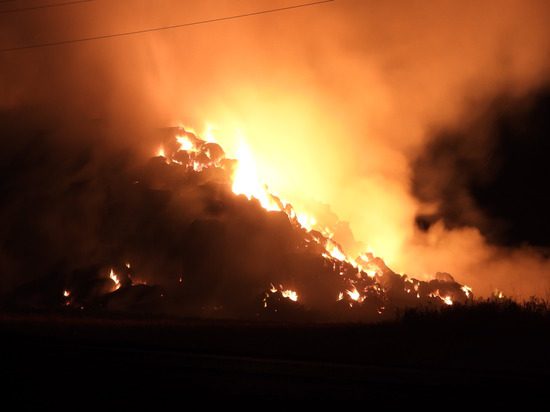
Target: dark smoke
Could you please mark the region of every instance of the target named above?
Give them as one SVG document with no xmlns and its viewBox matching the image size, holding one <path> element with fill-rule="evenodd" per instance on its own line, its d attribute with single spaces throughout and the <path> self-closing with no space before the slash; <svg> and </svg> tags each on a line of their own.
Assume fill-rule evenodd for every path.
<svg viewBox="0 0 550 412">
<path fill-rule="evenodd" d="M 432 222 L 442 220 L 448 229 L 475 226 L 492 245 L 514 247 L 525 245 L 543 248 L 550 246 L 550 216 L 550 196 L 546 190 L 550 173 L 550 139 L 550 89 L 544 88 L 534 94 L 523 98 L 500 97 L 490 104 L 481 107 L 474 120 L 460 129 L 443 132 L 436 136 L 413 165 L 413 192 L 421 202 L 437 204 L 437 209 L 433 214 L 417 216 L 417 222 L 426 231 Z"/>
</svg>

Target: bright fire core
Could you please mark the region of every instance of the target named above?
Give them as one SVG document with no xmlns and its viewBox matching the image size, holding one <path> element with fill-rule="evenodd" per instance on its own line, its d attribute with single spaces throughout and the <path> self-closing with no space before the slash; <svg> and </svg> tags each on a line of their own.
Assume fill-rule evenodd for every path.
<svg viewBox="0 0 550 412">
<path fill-rule="evenodd" d="M 356 258 L 347 255 L 334 237 L 332 228 L 321 225 L 316 217 L 306 211 L 296 211 L 290 202 L 271 192 L 266 184 L 259 178 L 254 155 L 244 139 L 241 135 L 233 157 L 236 163 L 231 172 L 232 190 L 236 195 L 243 195 L 250 200 L 255 199 L 266 210 L 286 213 L 290 221 L 309 234 L 309 242 L 315 243 L 325 249 L 321 256 L 335 268 L 339 265 L 350 265 L 356 272 L 355 277 L 348 280 L 348 287 L 334 294 L 334 301 L 347 300 L 351 306 L 365 302 L 369 294 L 384 294 L 384 287 L 376 282 L 389 277 L 382 261 L 374 257 L 373 253 L 364 253 Z M 188 129 L 182 128 L 176 137 L 179 147 L 174 154 L 166 153 L 164 147 L 160 147 L 155 154 L 164 159 L 167 164 L 174 163 L 197 172 L 209 167 L 223 167 L 222 162 L 225 152 L 217 143 L 210 128 L 206 133 L 206 140 L 201 139 Z M 271 286 L 266 293 L 264 304 L 267 308 L 267 298 L 272 295 L 278 295 L 293 302 L 299 302 L 301 293 L 285 285 Z M 423 293 L 424 297 L 448 305 L 453 305 L 453 296 L 437 289 Z M 404 291 L 420 300 L 422 292 L 419 288 L 420 282 L 404 276 L 406 286 Z M 468 298 L 472 289 L 463 285 L 460 293 Z M 112 280 L 118 285 L 117 280 L 111 275 Z M 186 154 L 178 157 L 178 153 Z M 385 308 L 381 306 L 379 313 Z"/>
</svg>

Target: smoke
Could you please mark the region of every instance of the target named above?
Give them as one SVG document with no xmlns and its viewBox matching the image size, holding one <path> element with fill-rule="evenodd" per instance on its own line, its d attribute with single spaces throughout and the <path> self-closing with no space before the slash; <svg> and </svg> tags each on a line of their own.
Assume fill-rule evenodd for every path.
<svg viewBox="0 0 550 412">
<path fill-rule="evenodd" d="M 70 162 L 86 148 L 92 155 L 83 172 L 89 181 L 100 186 L 99 171 L 112 167 L 131 169 L 157 148 L 159 141 L 152 129 L 181 123 L 201 129 L 209 123 L 228 154 L 244 138 L 253 149 L 260 175 L 274 190 L 299 208 L 325 204 L 350 227 L 355 238 L 345 242 L 359 253 L 359 240 L 385 259 L 393 269 L 419 276 L 446 270 L 485 294 L 496 288 L 525 297 L 546 286 L 546 260 L 533 250 L 506 249 L 487 243 L 487 225 L 493 222 L 468 200 L 463 182 L 457 183 L 454 207 L 471 216 L 464 225 L 432 224 L 428 232 L 417 229 L 416 216 L 431 214 L 441 206 L 441 191 L 433 190 L 429 202 L 411 187 L 425 187 L 438 176 L 443 184 L 451 169 L 424 167 L 422 178 L 413 167 L 445 130 L 463 130 L 498 96 L 505 94 L 513 99 L 528 95 L 548 80 L 550 42 L 547 1 L 463 2 L 371 2 L 340 0 L 333 3 L 291 11 L 141 35 L 0 54 L 0 110 L 10 115 L 9 125 L 3 125 L 4 152 L 11 152 L 23 131 L 45 130 L 57 136 L 52 163 Z M 200 20 L 295 4 L 289 1 L 264 1 L 140 2 L 125 1 L 94 3 L 15 15 L 1 15 L 0 43 L 7 46 L 90 36 Z M 466 147 L 480 157 L 490 152 L 493 142 L 480 128 L 476 138 L 468 134 Z M 43 182 L 31 180 L 26 185 L 53 194 Z M 65 180 L 52 177 L 46 184 L 61 188 Z M 95 239 L 89 232 L 74 230 L 76 237 Z M 26 170 L 40 164 L 24 157 Z M 26 153 L 44 139 L 36 136 Z M 451 168 L 462 166 L 446 157 Z M 81 254 L 94 254 L 92 245 Z"/>
</svg>

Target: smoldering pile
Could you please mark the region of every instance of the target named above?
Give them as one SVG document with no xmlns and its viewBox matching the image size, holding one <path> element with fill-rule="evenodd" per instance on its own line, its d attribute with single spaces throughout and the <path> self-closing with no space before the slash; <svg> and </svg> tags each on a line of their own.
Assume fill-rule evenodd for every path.
<svg viewBox="0 0 550 412">
<path fill-rule="evenodd" d="M 163 153 L 139 163 L 123 152 L 113 156 L 94 156 L 95 149 L 65 149 L 61 151 L 70 161 L 59 162 L 59 147 L 42 135 L 39 145 L 34 138 L 25 145 L 16 145 L 2 154 L 7 163 L 2 178 L 3 195 L 0 203 L 3 222 L 1 263 L 4 306 L 21 308 L 166 314 L 178 316 L 278 319 L 363 320 L 385 319 L 394 316 L 398 309 L 427 305 L 443 307 L 472 299 L 471 289 L 459 284 L 448 274 L 438 274 L 434 280 L 425 282 L 395 273 L 379 258 L 367 253 L 353 259 L 346 256 L 338 243 L 325 233 L 303 227 L 291 205 L 272 195 L 268 199 L 275 206 L 268 211 L 257 198 L 234 194 L 232 187 L 237 161 L 226 157 L 223 148 L 181 128 L 164 129 Z"/>
</svg>

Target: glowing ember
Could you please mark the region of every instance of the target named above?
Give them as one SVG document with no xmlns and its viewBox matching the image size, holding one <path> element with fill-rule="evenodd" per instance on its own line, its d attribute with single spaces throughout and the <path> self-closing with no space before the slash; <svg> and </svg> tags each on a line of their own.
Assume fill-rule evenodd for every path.
<svg viewBox="0 0 550 412">
<path fill-rule="evenodd" d="M 113 281 L 115 285 L 114 289 L 115 291 L 118 290 L 121 286 L 119 276 L 116 274 L 115 274 L 113 269 L 111 269 L 109 274 L 109 278 Z"/>
</svg>

